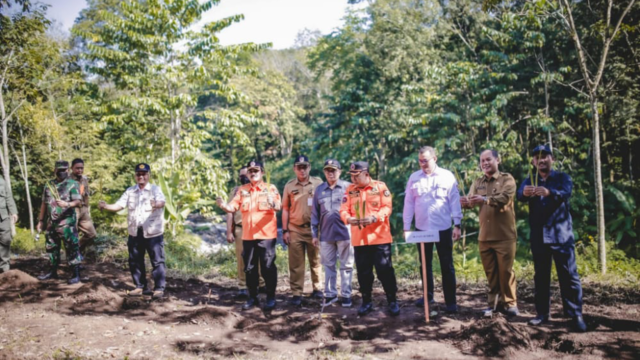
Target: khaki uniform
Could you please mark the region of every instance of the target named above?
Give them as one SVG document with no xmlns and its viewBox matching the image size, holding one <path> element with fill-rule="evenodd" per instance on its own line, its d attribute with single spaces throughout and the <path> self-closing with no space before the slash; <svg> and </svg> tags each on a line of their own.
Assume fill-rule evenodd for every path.
<svg viewBox="0 0 640 360">
<path fill-rule="evenodd" d="M 233 216 L 233 229 L 235 249 L 237 264 L 237 268 L 238 284 L 239 288 L 246 288 L 246 275 L 244 270 L 243 251 L 243 243 L 242 236 L 243 232 L 242 225 L 242 212 L 239 210 L 232 214 Z M 235 187 L 229 195 L 229 199 L 232 199 L 235 195 L 239 187 Z M 260 275 L 259 286 L 261 287 L 265 286 L 264 280 Z"/>
<path fill-rule="evenodd" d="M 298 181 L 297 178 L 290 181 L 286 184 L 283 192 L 283 209 L 289 210 L 289 224 L 282 224 L 290 230 L 289 259 L 290 285 L 293 296 L 301 296 L 304 288 L 305 262 L 305 251 L 309 259 L 312 285 L 314 291 L 321 291 L 320 279 L 321 273 L 320 251 L 312 243 L 312 234 L 310 225 L 311 219 L 311 211 L 314 189 L 324 181 L 317 177 L 310 177 L 308 181 L 303 184 Z"/>
<path fill-rule="evenodd" d="M 12 240 L 11 229 L 11 214 L 17 214 L 17 208 L 14 200 L 10 193 L 4 178 L 0 175 L 0 272 L 8 271 L 10 267 L 10 245 Z"/>
<path fill-rule="evenodd" d="M 97 234 L 90 214 L 89 191 L 89 187 L 88 178 L 85 176 L 77 177 L 72 174 L 72 178 L 78 182 L 80 186 L 80 193 L 82 197 L 82 203 L 80 207 L 76 208 L 77 218 L 78 222 L 77 224 L 78 232 L 84 233 L 79 243 L 81 253 L 84 253 L 86 247 L 92 243 Z"/>
<path fill-rule="evenodd" d="M 479 249 L 483 266 L 486 274 L 490 289 L 488 297 L 489 306 L 493 308 L 498 294 L 506 307 L 516 306 L 516 281 L 513 264 L 515 258 L 517 238 L 514 205 L 514 199 L 517 188 L 514 178 L 509 173 L 502 173 L 498 171 L 488 179 L 485 175 L 473 182 L 468 196 L 481 195 L 486 197 L 486 202 L 480 206 L 480 220 Z"/>
</svg>

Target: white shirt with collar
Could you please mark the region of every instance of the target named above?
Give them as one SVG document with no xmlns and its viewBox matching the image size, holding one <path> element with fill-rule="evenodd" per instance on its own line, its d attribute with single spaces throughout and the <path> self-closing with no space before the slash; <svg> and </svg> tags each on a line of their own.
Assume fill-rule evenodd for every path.
<svg viewBox="0 0 640 360">
<path fill-rule="evenodd" d="M 130 236 L 137 236 L 138 227 L 143 227 L 144 238 L 149 238 L 158 236 L 163 234 L 164 230 L 164 208 L 156 209 L 152 209 L 151 204 L 151 200 L 160 201 L 165 202 L 165 197 L 160 188 L 156 185 L 148 184 L 141 190 L 137 184 L 128 188 L 115 204 L 128 209 L 128 232 Z"/>
<path fill-rule="evenodd" d="M 415 227 L 420 230 L 426 231 L 431 230 L 443 231 L 451 228 L 452 224 L 452 218 L 455 225 L 459 225 L 462 218 L 462 212 L 460 202 L 460 196 L 457 182 L 453 173 L 438 166 L 431 174 L 427 175 L 422 169 L 413 173 L 410 177 L 406 187 L 403 214 L 403 223 L 405 231 L 411 230 L 411 224 L 415 214 Z"/>
</svg>

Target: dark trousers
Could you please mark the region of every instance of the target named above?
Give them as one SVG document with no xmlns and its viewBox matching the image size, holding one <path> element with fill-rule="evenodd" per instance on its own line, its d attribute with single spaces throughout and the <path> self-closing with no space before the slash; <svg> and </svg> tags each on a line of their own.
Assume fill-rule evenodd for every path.
<svg viewBox="0 0 640 360">
<path fill-rule="evenodd" d="M 265 282 L 268 299 L 274 299 L 277 283 L 277 270 L 275 262 L 276 256 L 276 239 L 270 239 L 266 240 L 243 240 L 243 260 L 245 265 L 246 283 L 250 297 L 254 298 L 258 296 L 259 277 L 262 276 Z"/>
<path fill-rule="evenodd" d="M 435 244 L 440 263 L 442 276 L 442 285 L 444 294 L 445 302 L 447 306 L 456 304 L 456 281 L 452 250 L 453 249 L 452 228 L 439 232 L 440 241 Z M 432 301 L 434 297 L 434 282 L 432 266 L 433 256 L 433 249 L 434 243 L 424 243 L 425 250 L 427 277 L 427 289 L 428 301 Z M 423 260 L 421 253 L 421 244 L 417 244 L 421 268 Z M 424 285 L 424 275 L 421 275 L 423 283 Z M 419 272 L 422 274 L 422 267 Z"/>
<path fill-rule="evenodd" d="M 536 311 L 538 315 L 543 316 L 548 315 L 550 311 L 550 285 L 552 261 L 555 261 L 557 273 L 559 281 L 564 312 L 569 317 L 582 316 L 582 289 L 581 284 L 577 270 L 574 244 L 544 244 L 542 239 L 531 239 L 531 247 L 534 263 L 535 273 L 534 277 L 535 289 L 535 301 Z"/>
<path fill-rule="evenodd" d="M 137 237 L 129 236 L 128 240 L 129 262 L 130 270 L 134 284 L 138 288 L 148 289 L 144 257 L 146 251 L 149 255 L 152 266 L 152 276 L 154 280 L 154 290 L 164 291 L 166 283 L 165 276 L 165 256 L 163 239 L 163 235 L 150 238 L 144 238 L 142 228 L 138 228 Z"/>
<path fill-rule="evenodd" d="M 384 244 L 380 245 L 372 245 L 358 246 L 354 247 L 354 253 L 358 280 L 364 304 L 371 301 L 371 297 L 374 278 L 373 269 L 375 267 L 376 274 L 382 285 L 387 297 L 388 302 L 392 302 L 396 301 L 397 286 L 396 279 L 391 257 L 391 244 Z"/>
</svg>

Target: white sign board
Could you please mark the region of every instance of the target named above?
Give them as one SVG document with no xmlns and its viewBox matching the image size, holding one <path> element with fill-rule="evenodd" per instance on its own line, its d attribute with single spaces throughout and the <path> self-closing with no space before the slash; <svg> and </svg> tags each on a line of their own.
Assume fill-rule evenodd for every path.
<svg viewBox="0 0 640 360">
<path fill-rule="evenodd" d="M 439 230 L 433 230 L 431 231 L 405 231 L 405 241 L 408 243 L 432 243 L 439 242 Z"/>
</svg>

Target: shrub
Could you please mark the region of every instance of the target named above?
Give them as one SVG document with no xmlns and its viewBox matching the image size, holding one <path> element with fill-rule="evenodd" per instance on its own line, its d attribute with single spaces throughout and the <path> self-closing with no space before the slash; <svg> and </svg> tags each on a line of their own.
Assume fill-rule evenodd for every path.
<svg viewBox="0 0 640 360">
<path fill-rule="evenodd" d="M 40 240 L 35 242 L 35 237 L 31 233 L 29 229 L 25 229 L 16 227 L 16 234 L 13 239 L 11 245 L 11 250 L 16 253 L 25 255 L 29 254 L 30 255 L 41 254 L 45 252 L 45 238 L 44 234 L 40 234 Z"/>
</svg>

